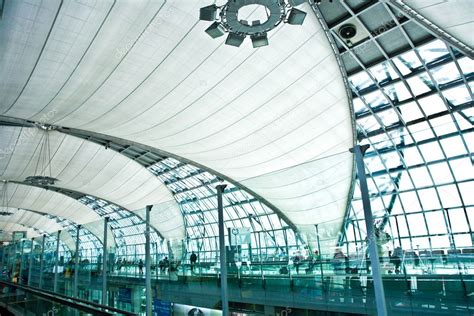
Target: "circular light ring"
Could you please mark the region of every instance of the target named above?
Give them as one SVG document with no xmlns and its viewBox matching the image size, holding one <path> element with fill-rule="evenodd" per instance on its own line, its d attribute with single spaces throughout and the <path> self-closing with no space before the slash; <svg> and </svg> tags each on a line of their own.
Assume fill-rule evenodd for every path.
<svg viewBox="0 0 474 316">
<path fill-rule="evenodd" d="M 228 2 L 221 12 L 221 18 L 223 23 L 228 31 L 236 33 L 241 33 L 250 35 L 268 32 L 277 26 L 281 22 L 284 20 L 286 11 L 284 4 L 285 3 L 278 0 L 236 0 Z M 248 5 L 261 5 L 266 7 L 270 13 L 267 20 L 263 23 L 246 25 L 238 19 L 238 11 L 243 7 Z"/>
</svg>

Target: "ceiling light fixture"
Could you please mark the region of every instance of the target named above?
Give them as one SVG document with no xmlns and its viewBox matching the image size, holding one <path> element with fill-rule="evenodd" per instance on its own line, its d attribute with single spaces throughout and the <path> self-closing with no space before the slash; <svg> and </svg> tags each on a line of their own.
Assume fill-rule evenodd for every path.
<svg viewBox="0 0 474 316">
<path fill-rule="evenodd" d="M 305 19 L 307 13 L 294 7 L 298 6 L 302 4 L 307 0 L 228 0 L 226 4 L 219 6 L 215 4 L 200 8 L 200 20 L 214 22 L 204 31 L 213 38 L 222 37 L 226 32 L 228 35 L 225 44 L 239 48 L 247 36 L 250 37 L 254 48 L 260 47 L 268 45 L 268 38 L 267 33 L 278 26 L 281 22 L 293 25 L 302 25 Z M 239 19 L 239 10 L 247 6 L 264 6 L 266 13 L 266 20 L 254 20 L 250 21 Z"/>
<path fill-rule="evenodd" d="M 47 187 L 55 184 L 55 182 L 59 180 L 51 176 L 51 154 L 50 145 L 49 134 L 52 129 L 53 128 L 40 126 L 39 128 L 43 133 L 40 142 L 40 148 L 34 174 L 35 175 L 26 177 L 25 182 L 34 185 L 43 187 Z"/>
</svg>

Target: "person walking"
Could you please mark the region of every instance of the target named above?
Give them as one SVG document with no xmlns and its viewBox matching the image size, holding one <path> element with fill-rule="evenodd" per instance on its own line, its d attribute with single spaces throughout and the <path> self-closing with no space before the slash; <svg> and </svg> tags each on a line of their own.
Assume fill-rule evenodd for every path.
<svg viewBox="0 0 474 316">
<path fill-rule="evenodd" d="M 401 247 L 396 247 L 393 252 L 390 259 L 391 261 L 394 265 L 395 273 L 398 274 L 400 273 L 400 268 L 402 260 L 403 254 L 403 249 L 402 251 Z"/>
<path fill-rule="evenodd" d="M 197 256 L 194 251 L 193 251 L 191 255 L 190 256 L 190 264 L 191 272 L 195 271 L 194 270 L 194 267 L 197 261 Z"/>
</svg>

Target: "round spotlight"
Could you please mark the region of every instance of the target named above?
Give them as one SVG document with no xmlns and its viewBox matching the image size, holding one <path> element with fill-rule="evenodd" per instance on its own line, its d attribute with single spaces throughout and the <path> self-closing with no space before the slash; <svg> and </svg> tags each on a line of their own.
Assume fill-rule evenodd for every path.
<svg viewBox="0 0 474 316">
<path fill-rule="evenodd" d="M 354 37 L 357 33 L 357 31 L 356 27 L 352 24 L 344 24 L 346 25 L 342 25 L 339 29 L 339 35 L 344 39 L 350 39 Z"/>
</svg>

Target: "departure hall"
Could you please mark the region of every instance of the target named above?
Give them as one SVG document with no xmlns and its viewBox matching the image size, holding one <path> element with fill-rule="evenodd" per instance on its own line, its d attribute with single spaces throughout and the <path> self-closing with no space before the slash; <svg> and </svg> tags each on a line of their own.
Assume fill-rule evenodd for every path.
<svg viewBox="0 0 474 316">
<path fill-rule="evenodd" d="M 276 316 L 427 315 L 474 316 L 474 0 L 0 0 L 0 315 L 51 316 L 113 315 L 176 316 Z"/>
</svg>

